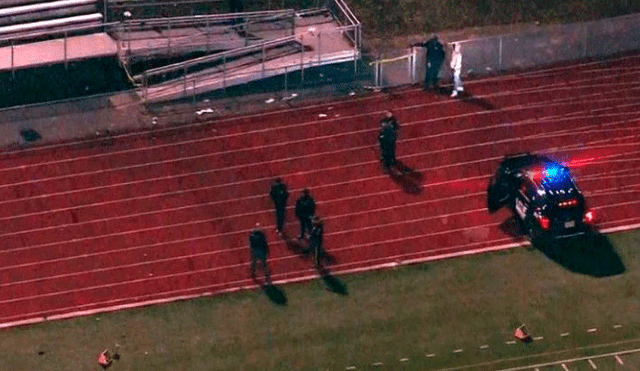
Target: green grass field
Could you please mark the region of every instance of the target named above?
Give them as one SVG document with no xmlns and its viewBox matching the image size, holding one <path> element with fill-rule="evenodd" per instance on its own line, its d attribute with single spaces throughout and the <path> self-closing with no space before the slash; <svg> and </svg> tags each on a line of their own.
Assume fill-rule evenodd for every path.
<svg viewBox="0 0 640 371">
<path fill-rule="evenodd" d="M 608 236 L 594 244 L 565 244 L 566 251 L 554 255 L 544 247 L 533 249 L 518 248 L 509 251 L 434 262 L 391 270 L 334 278 L 333 285 L 345 293 L 329 292 L 322 280 L 279 287 L 287 305 L 277 305 L 262 291 L 258 290 L 9 329 L 0 332 L 0 370 L 97 370 L 96 355 L 106 347 L 122 356 L 109 370 L 344 370 L 348 368 L 398 370 L 437 370 L 442 369 L 495 370 L 640 347 L 640 303 L 638 299 L 640 276 L 639 231 Z M 536 340 L 531 343 L 511 343 L 514 329 L 524 322 Z"/>
</svg>

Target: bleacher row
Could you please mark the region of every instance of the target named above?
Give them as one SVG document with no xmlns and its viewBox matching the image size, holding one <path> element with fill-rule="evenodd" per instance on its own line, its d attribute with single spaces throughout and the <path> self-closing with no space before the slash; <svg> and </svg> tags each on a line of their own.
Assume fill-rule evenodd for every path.
<svg viewBox="0 0 640 371">
<path fill-rule="evenodd" d="M 4 38 L 37 32 L 51 32 L 71 26 L 89 26 L 101 24 L 103 17 L 100 11 L 101 2 L 97 0 L 1 0 L 0 4 L 0 38 Z"/>
</svg>

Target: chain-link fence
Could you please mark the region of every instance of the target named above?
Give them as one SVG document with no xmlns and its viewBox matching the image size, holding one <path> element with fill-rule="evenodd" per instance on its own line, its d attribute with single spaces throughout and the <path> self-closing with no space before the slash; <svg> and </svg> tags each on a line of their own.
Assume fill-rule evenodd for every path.
<svg viewBox="0 0 640 371">
<path fill-rule="evenodd" d="M 447 39 L 441 35 L 442 42 L 460 42 L 462 46 L 463 62 L 463 74 L 467 76 L 484 74 L 510 70 L 533 68 L 560 62 L 601 57 L 640 49 L 640 14 L 619 17 L 591 22 L 546 26 L 533 31 L 464 40 Z M 394 58 L 386 58 L 382 56 L 375 61 L 376 85 L 382 87 L 396 86 L 415 83 L 423 80 L 425 72 L 425 52 L 423 48 L 412 48 L 408 54 Z M 452 75 L 445 63 L 441 71 L 441 79 L 449 79 Z"/>
</svg>

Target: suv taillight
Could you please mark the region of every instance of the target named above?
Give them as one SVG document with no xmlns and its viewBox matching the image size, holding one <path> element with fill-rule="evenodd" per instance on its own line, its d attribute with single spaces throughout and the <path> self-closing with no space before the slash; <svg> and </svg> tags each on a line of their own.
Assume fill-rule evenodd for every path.
<svg viewBox="0 0 640 371">
<path fill-rule="evenodd" d="M 583 222 L 586 224 L 590 225 L 594 223 L 595 219 L 595 215 L 593 211 L 592 210 L 588 210 L 584 215 L 583 218 Z"/>
<path fill-rule="evenodd" d="M 543 215 L 536 215 L 536 219 L 537 219 L 542 229 L 546 231 L 547 230 L 548 230 L 550 225 L 550 221 L 549 218 Z"/>
</svg>

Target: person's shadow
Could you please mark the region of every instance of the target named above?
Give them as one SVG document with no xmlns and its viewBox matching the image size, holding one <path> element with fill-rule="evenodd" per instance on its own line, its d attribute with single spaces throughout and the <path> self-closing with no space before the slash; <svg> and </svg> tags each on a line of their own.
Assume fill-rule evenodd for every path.
<svg viewBox="0 0 640 371">
<path fill-rule="evenodd" d="M 390 169 L 389 174 L 392 180 L 402 188 L 405 193 L 416 195 L 422 193 L 422 182 L 423 178 L 422 174 L 411 168 L 406 165 L 400 161 L 396 161 L 396 163 L 394 167 Z"/>
<path fill-rule="evenodd" d="M 487 111 L 490 111 L 496 108 L 491 102 L 485 99 L 481 98 L 475 97 L 470 93 L 466 91 L 461 91 L 457 97 L 462 102 L 470 104 L 475 105 Z"/>
<path fill-rule="evenodd" d="M 328 291 L 344 296 L 348 295 L 348 291 L 346 285 L 339 279 L 331 275 L 329 267 L 337 262 L 336 258 L 328 252 L 324 251 L 320 259 L 320 264 L 316 268 Z M 282 235 L 288 249 L 297 255 L 303 260 L 311 262 L 315 261 L 314 253 L 307 244 L 295 239 L 290 238 L 285 234 Z"/>
<path fill-rule="evenodd" d="M 275 285 L 271 283 L 261 286 L 262 290 L 270 301 L 277 305 L 282 306 L 287 306 L 287 299 L 286 295 L 282 289 Z"/>
</svg>

